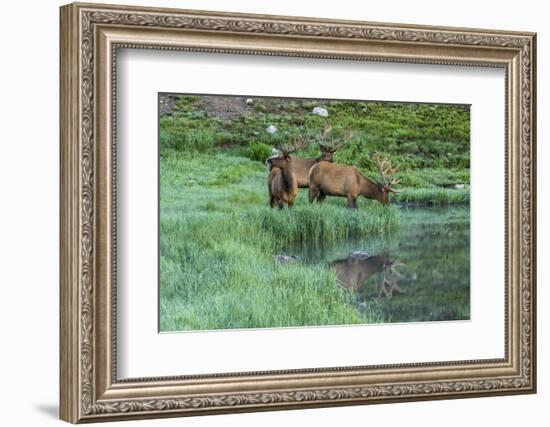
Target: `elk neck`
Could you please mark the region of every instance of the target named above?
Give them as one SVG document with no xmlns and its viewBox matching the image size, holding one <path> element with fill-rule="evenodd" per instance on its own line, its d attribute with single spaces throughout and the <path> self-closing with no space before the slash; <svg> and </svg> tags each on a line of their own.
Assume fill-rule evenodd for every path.
<svg viewBox="0 0 550 427">
<path fill-rule="evenodd" d="M 370 198 L 378 199 L 382 196 L 382 192 L 378 185 L 371 180 L 360 173 L 359 172 L 359 177 L 361 189 L 361 195 Z"/>
<path fill-rule="evenodd" d="M 297 188 L 297 182 L 296 177 L 294 172 L 294 168 L 291 161 L 291 163 L 287 167 L 281 170 L 281 176 L 283 184 L 284 190 L 289 191 Z"/>
</svg>

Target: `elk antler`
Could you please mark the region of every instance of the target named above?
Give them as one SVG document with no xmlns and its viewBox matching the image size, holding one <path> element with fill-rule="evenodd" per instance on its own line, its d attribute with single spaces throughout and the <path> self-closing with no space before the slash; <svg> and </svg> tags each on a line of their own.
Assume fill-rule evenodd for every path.
<svg viewBox="0 0 550 427">
<path fill-rule="evenodd" d="M 346 133 L 341 143 L 337 144 L 334 148 L 334 150 L 338 150 L 339 149 L 346 144 L 351 140 L 354 134 L 354 133 L 350 128 Z"/>
<path fill-rule="evenodd" d="M 400 278 L 404 276 L 395 268 L 406 265 L 398 261 L 392 261 L 384 270 L 382 275 L 379 293 L 379 297 L 382 297 L 383 293 L 387 298 L 392 298 L 394 292 L 402 293 L 404 292 L 396 281 Z"/>
<path fill-rule="evenodd" d="M 402 181 L 395 178 L 394 175 L 398 170 L 398 166 L 392 167 L 390 161 L 379 153 L 375 153 L 373 157 L 376 163 L 380 176 L 381 184 L 386 190 L 394 193 L 398 193 L 403 190 L 397 190 L 392 187 L 400 183 Z"/>
<path fill-rule="evenodd" d="M 336 138 L 331 138 L 329 142 L 328 139 L 329 135 L 332 129 L 330 125 L 326 125 L 323 132 L 319 136 L 318 145 L 325 151 L 334 153 L 335 152 L 346 144 L 354 135 L 351 129 L 348 130 L 342 140 L 338 143 L 336 142 Z"/>
<path fill-rule="evenodd" d="M 403 276 L 399 270 L 396 269 L 399 267 L 403 267 L 407 265 L 399 261 L 394 261 L 390 263 L 388 269 L 391 274 L 396 276 L 397 277 L 403 277 Z"/>
<path fill-rule="evenodd" d="M 292 137 L 288 144 L 284 146 L 277 146 L 276 149 L 283 153 L 287 155 L 295 152 L 301 150 L 311 143 L 309 136 L 298 135 Z"/>
<path fill-rule="evenodd" d="M 326 124 L 323 131 L 319 133 L 319 140 L 318 142 L 318 143 L 321 147 L 326 148 L 327 139 L 330 133 L 332 128 L 331 127 L 329 124 Z M 323 141 L 321 142 L 319 142 L 319 141 Z"/>
</svg>

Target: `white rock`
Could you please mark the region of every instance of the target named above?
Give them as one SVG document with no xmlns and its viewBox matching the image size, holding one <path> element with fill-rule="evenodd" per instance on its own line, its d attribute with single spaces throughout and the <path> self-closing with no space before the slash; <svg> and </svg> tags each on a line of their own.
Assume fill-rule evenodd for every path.
<svg viewBox="0 0 550 427">
<path fill-rule="evenodd" d="M 352 258 L 357 259 L 365 259 L 370 258 L 370 256 L 368 252 L 364 251 L 355 251 L 350 254 L 351 259 Z"/>
<path fill-rule="evenodd" d="M 245 102 L 248 105 L 252 105 L 254 103 L 253 99 L 249 98 L 247 98 Z"/>
<path fill-rule="evenodd" d="M 284 254 L 282 255 L 275 256 L 275 260 L 279 263 L 282 264 L 291 262 L 295 262 L 299 259 L 298 256 L 292 255 L 289 256 L 289 255 Z"/>
<path fill-rule="evenodd" d="M 266 132 L 270 134 L 274 134 L 278 131 L 277 127 L 273 125 L 269 125 L 266 129 Z"/>
<path fill-rule="evenodd" d="M 315 107 L 314 109 L 313 107 L 312 113 L 322 117 L 328 117 L 328 112 L 325 108 L 319 107 Z"/>
<path fill-rule="evenodd" d="M 456 184 L 455 187 L 455 189 L 463 189 L 465 188 L 465 184 Z"/>
</svg>

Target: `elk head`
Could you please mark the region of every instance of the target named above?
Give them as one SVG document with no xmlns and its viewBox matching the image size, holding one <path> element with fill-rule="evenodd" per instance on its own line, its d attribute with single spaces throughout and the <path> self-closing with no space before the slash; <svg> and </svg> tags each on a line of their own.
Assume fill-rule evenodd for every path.
<svg viewBox="0 0 550 427">
<path fill-rule="evenodd" d="M 284 170 L 288 168 L 290 164 L 292 159 L 289 155 L 304 148 L 309 145 L 311 141 L 308 137 L 300 136 L 295 136 L 288 144 L 284 146 L 279 146 L 275 148 L 281 153 L 277 156 L 270 157 L 267 161 L 271 167 L 275 167 Z"/>
<path fill-rule="evenodd" d="M 389 204 L 389 200 L 388 196 L 390 192 L 394 193 L 398 193 L 403 190 L 395 190 L 394 186 L 400 183 L 400 180 L 396 179 L 394 175 L 398 171 L 398 167 L 392 167 L 390 163 L 389 159 L 383 156 L 379 153 L 375 153 L 373 157 L 376 163 L 377 167 L 380 177 L 380 179 L 377 185 L 381 192 L 381 197 L 380 202 L 384 205 Z"/>
<path fill-rule="evenodd" d="M 318 144 L 321 150 L 320 161 L 325 161 L 332 162 L 335 152 L 349 142 L 349 141 L 353 136 L 353 132 L 350 130 L 347 131 L 343 138 L 339 140 L 336 138 L 329 138 L 332 129 L 330 125 L 326 125 L 323 132 L 319 134 L 319 139 Z"/>
</svg>

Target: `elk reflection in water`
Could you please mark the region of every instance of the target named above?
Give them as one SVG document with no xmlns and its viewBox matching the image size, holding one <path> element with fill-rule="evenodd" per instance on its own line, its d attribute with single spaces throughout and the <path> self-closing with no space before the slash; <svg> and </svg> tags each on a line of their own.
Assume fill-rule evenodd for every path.
<svg viewBox="0 0 550 427">
<path fill-rule="evenodd" d="M 330 267 L 334 269 L 339 283 L 343 287 L 355 291 L 360 291 L 365 285 L 370 277 L 378 273 L 380 276 L 378 284 L 378 297 L 384 296 L 388 298 L 392 297 L 394 293 L 400 293 L 404 292 L 400 287 L 397 280 L 402 277 L 401 273 L 398 271 L 398 267 L 403 266 L 399 261 L 390 259 L 389 255 L 386 250 L 377 255 L 371 256 L 365 252 L 355 252 L 351 254 L 346 258 L 333 261 L 329 263 Z"/>
</svg>

